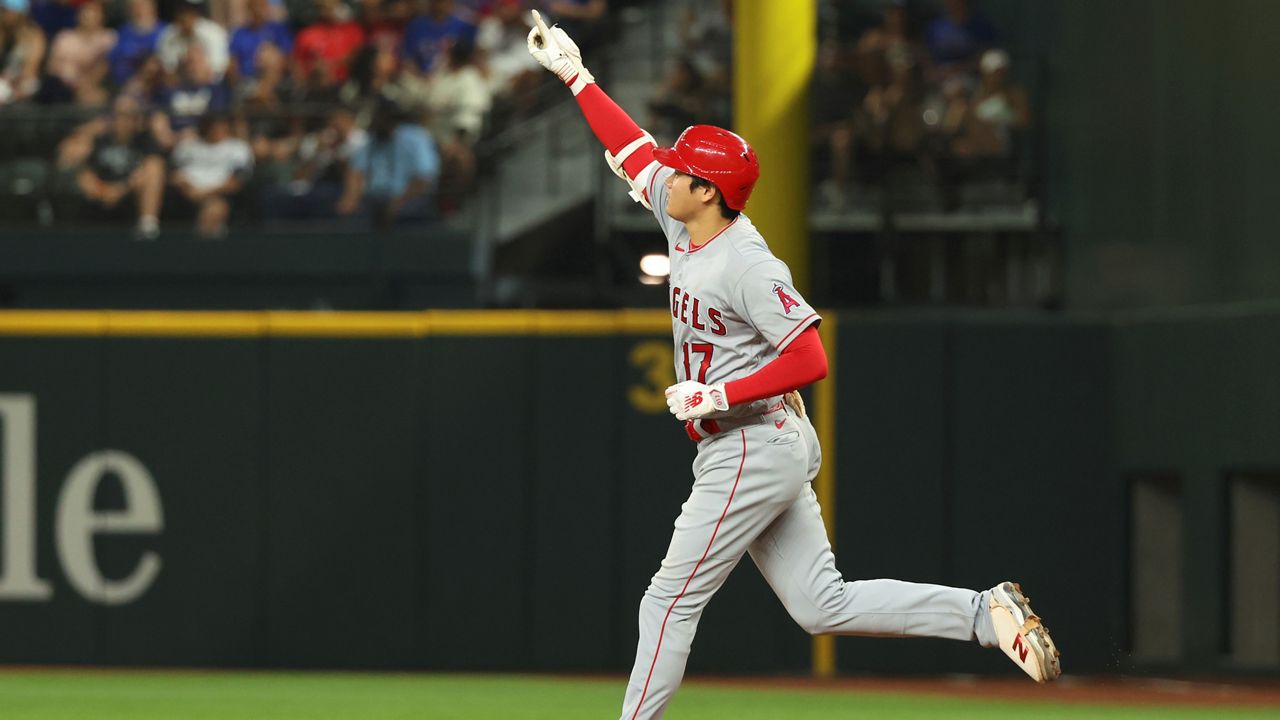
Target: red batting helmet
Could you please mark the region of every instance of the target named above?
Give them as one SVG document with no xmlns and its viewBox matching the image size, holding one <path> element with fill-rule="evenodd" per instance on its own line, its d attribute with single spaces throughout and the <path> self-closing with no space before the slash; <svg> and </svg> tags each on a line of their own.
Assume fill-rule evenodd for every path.
<svg viewBox="0 0 1280 720">
<path fill-rule="evenodd" d="M 728 207 L 735 210 L 743 210 L 759 176 L 759 163 L 755 152 L 743 138 L 730 131 L 710 125 L 694 125 L 684 130 L 671 148 L 655 148 L 652 155 L 661 164 L 686 174 L 708 180 L 719 190 Z"/>
</svg>

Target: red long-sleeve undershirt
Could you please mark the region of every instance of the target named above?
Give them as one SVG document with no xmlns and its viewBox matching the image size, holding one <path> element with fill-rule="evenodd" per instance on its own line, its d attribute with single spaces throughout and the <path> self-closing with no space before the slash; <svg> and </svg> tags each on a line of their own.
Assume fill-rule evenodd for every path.
<svg viewBox="0 0 1280 720">
<path fill-rule="evenodd" d="M 575 97 L 591 129 L 603 146 L 611 153 L 615 155 L 633 141 L 641 137 L 643 132 L 631 117 L 595 84 L 591 82 Z M 623 166 L 629 177 L 634 180 L 640 172 L 654 160 L 652 153 L 652 145 L 645 144 L 623 161 Z"/>
<path fill-rule="evenodd" d="M 827 358 L 816 326 L 810 326 L 802 332 L 772 361 L 751 375 L 727 383 L 725 389 L 726 399 L 731 406 L 780 395 L 806 386 L 825 378 L 828 372 Z"/>
</svg>

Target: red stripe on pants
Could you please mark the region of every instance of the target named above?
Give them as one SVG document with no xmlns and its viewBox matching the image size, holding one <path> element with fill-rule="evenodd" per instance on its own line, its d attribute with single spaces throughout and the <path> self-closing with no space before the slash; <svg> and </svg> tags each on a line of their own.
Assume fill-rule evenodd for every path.
<svg viewBox="0 0 1280 720">
<path fill-rule="evenodd" d="M 741 432 L 742 442 L 742 457 L 739 469 L 724 510 L 715 527 L 703 555 L 698 562 L 680 592 L 669 607 L 661 626 L 658 640 L 654 653 L 654 657 L 643 690 L 631 720 L 637 717 L 643 705 L 661 647 L 662 639 L 669 616 L 685 593 L 698 571 L 701 565 L 709 555 L 714 540 L 731 504 L 742 475 L 745 464 L 746 450 L 745 428 Z"/>
</svg>

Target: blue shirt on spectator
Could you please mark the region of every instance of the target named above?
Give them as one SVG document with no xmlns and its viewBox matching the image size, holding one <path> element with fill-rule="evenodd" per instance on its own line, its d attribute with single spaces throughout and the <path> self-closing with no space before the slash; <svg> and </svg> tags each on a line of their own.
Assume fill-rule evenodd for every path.
<svg viewBox="0 0 1280 720">
<path fill-rule="evenodd" d="M 236 62 L 242 76 L 252 76 L 256 71 L 256 55 L 261 44 L 267 42 L 274 43 L 287 57 L 292 50 L 293 41 L 291 32 L 283 22 L 269 21 L 256 28 L 247 25 L 237 28 L 231 36 L 229 47 L 230 55 Z"/>
<path fill-rule="evenodd" d="M 451 15 L 443 20 L 438 22 L 427 16 L 416 16 L 406 27 L 403 42 L 403 56 L 415 64 L 418 69 L 425 72 L 431 70 L 437 58 L 446 46 L 446 42 L 459 40 L 474 41 L 476 27 L 456 15 Z"/>
<path fill-rule="evenodd" d="M 401 196 L 412 180 L 422 179 L 432 183 L 438 177 L 440 169 L 440 158 L 434 142 L 425 128 L 410 123 L 397 126 L 388 142 L 380 142 L 373 138 L 351 158 L 352 167 L 365 175 L 365 196 L 380 200 L 388 200 Z"/>
<path fill-rule="evenodd" d="M 986 16 L 974 10 L 963 23 L 958 23 L 946 14 L 939 16 L 930 23 L 925 34 L 925 42 L 934 61 L 941 65 L 974 61 L 982 51 L 993 46 L 997 38 L 995 29 Z"/>
<path fill-rule="evenodd" d="M 158 22 L 148 30 L 141 30 L 130 24 L 123 24 L 118 31 L 117 42 L 110 52 L 108 58 L 112 80 L 118 85 L 122 85 L 133 76 L 145 57 L 154 53 L 159 36 L 166 26 L 163 22 Z"/>
</svg>

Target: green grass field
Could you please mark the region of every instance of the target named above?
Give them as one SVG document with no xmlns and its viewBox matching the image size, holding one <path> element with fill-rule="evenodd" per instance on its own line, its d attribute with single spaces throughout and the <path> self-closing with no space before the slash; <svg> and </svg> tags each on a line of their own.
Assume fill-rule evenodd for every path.
<svg viewBox="0 0 1280 720">
<path fill-rule="evenodd" d="M 321 718 L 447 720 L 598 720 L 616 718 L 623 680 L 504 676 L 387 674 L 85 671 L 0 670 L 0 718 L 7 720 L 313 720 Z M 1137 707 L 987 700 L 878 692 L 807 689 L 753 689 L 694 683 L 683 688 L 666 715 L 673 720 L 835 720 L 843 718 L 975 718 L 1008 717 L 1066 719 L 1161 718 L 1277 718 L 1277 708 Z"/>
</svg>

